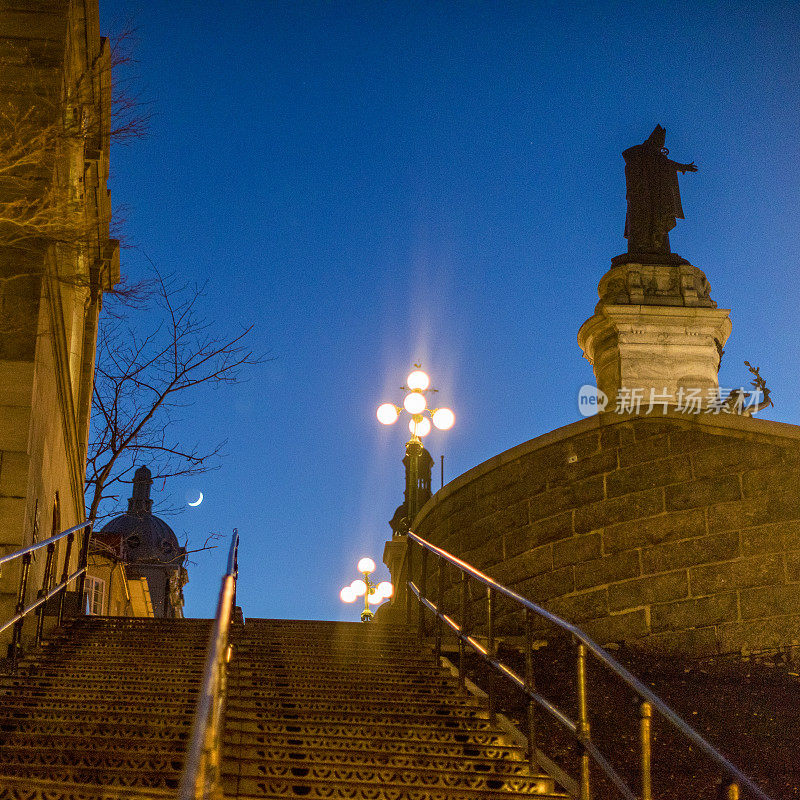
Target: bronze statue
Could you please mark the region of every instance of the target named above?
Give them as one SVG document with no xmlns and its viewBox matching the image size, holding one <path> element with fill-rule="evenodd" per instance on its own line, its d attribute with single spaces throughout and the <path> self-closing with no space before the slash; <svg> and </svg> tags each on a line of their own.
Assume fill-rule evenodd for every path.
<svg viewBox="0 0 800 800">
<path fill-rule="evenodd" d="M 655 254 L 671 253 L 668 233 L 676 224 L 676 219 L 684 219 L 680 196 L 677 172 L 697 172 L 694 162 L 685 165 L 666 158 L 669 152 L 664 146 L 666 130 L 658 124 L 645 142 L 627 149 L 622 154 L 626 162 L 625 171 L 627 191 L 627 212 L 624 235 L 628 240 L 628 253 Z"/>
</svg>

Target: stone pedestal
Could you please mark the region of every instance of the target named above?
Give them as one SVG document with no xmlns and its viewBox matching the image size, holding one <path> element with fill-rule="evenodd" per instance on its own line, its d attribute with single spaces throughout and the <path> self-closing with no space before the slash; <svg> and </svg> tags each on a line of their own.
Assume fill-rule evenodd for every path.
<svg viewBox="0 0 800 800">
<path fill-rule="evenodd" d="M 406 535 L 397 534 L 385 543 L 383 558 L 383 562 L 389 569 L 394 592 L 390 602 L 382 604 L 377 610 L 373 622 L 391 624 L 407 624 L 407 605 L 408 601 L 407 574 L 407 566 L 408 540 Z"/>
<path fill-rule="evenodd" d="M 649 401 L 652 390 L 656 396 L 673 398 L 671 405 L 688 390 L 699 390 L 705 402 L 709 390 L 718 388 L 718 373 L 722 349 L 731 331 L 729 311 L 717 308 L 710 296 L 710 287 L 704 273 L 687 262 L 646 264 L 628 260 L 617 264 L 601 279 L 598 289 L 600 299 L 593 316 L 581 326 L 577 340 L 587 359 L 593 366 L 598 388 L 608 396 L 608 410 L 614 409 L 620 388 L 639 392 L 645 403 Z"/>
</svg>

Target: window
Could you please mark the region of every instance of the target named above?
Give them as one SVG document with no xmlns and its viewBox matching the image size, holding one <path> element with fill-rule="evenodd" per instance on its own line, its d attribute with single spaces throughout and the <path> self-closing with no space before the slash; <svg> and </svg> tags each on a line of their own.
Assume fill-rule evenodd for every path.
<svg viewBox="0 0 800 800">
<path fill-rule="evenodd" d="M 102 615 L 105 596 L 105 581 L 92 576 L 87 576 L 85 580 L 84 595 L 84 607 L 86 615 Z"/>
</svg>

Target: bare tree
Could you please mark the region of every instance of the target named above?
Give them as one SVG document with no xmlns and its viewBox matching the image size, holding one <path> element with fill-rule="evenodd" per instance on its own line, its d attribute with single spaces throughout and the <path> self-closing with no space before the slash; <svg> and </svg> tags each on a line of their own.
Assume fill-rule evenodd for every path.
<svg viewBox="0 0 800 800">
<path fill-rule="evenodd" d="M 176 286 L 173 281 L 156 274 L 152 303 L 157 321 L 143 334 L 124 317 L 111 318 L 101 331 L 98 346 L 86 480 L 87 519 L 97 520 L 103 500 L 118 499 L 120 486 L 131 483 L 131 473 L 137 464 L 147 463 L 155 479 L 202 473 L 217 467 L 224 441 L 207 447 L 175 441 L 171 429 L 181 410 L 191 403 L 192 389 L 205 384 L 236 383 L 244 367 L 261 363 L 265 359 L 254 354 L 247 341 L 253 326 L 245 327 L 233 334 L 219 334 L 211 323 L 198 313 L 198 302 L 203 295 L 202 287 Z"/>
<path fill-rule="evenodd" d="M 109 138 L 112 143 L 125 145 L 144 137 L 147 133 L 153 116 L 150 103 L 141 96 L 139 76 L 132 70 L 138 62 L 134 55 L 137 41 L 137 31 L 134 21 L 128 17 L 115 33 L 110 36 L 110 70 L 112 74 Z"/>
<path fill-rule="evenodd" d="M 85 72 L 72 76 L 69 85 L 62 88 L 54 82 L 26 83 L 3 93 L 0 105 L 0 247 L 40 253 L 49 246 L 87 248 L 97 237 L 98 231 L 110 224 L 110 207 L 100 209 L 100 219 L 86 212 L 84 200 L 86 166 L 98 162 L 111 143 L 128 143 L 145 135 L 152 115 L 149 106 L 135 90 L 136 78 L 132 73 L 135 28 L 128 20 L 118 34 L 103 42 L 99 56 Z M 30 271 L 23 270 L 17 274 L 2 273 L 0 279 L 5 282 L 28 277 Z M 79 275 L 58 275 L 66 282 L 81 280 Z"/>
<path fill-rule="evenodd" d="M 110 202 L 103 191 L 108 169 L 106 157 L 111 142 L 126 143 L 144 136 L 152 114 L 135 90 L 136 79 L 132 72 L 134 27 L 126 22 L 118 35 L 102 42 L 99 54 L 83 72 L 66 71 L 64 84 L 52 78 L 52 71 L 42 70 L 37 56 L 22 49 L 14 55 L 28 68 L 30 80 L 0 79 L 0 357 L 29 357 L 32 351 L 38 304 L 43 293 L 74 289 L 94 308 L 99 306 L 100 292 L 112 293 L 124 299 L 135 299 L 142 288 L 120 280 L 117 264 L 122 216 L 117 208 L 112 218 Z"/>
</svg>

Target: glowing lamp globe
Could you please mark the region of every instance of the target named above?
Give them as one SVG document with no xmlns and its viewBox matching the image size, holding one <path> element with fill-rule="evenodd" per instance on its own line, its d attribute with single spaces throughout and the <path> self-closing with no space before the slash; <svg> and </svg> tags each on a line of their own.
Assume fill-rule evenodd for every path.
<svg viewBox="0 0 800 800">
<path fill-rule="evenodd" d="M 368 602 L 374 605 L 381 603 L 385 598 L 381 593 L 377 591 L 372 591 L 368 596 Z"/>
<path fill-rule="evenodd" d="M 356 600 L 357 596 L 352 586 L 346 586 L 340 590 L 340 597 L 341 601 L 347 603 L 351 603 Z"/>
<path fill-rule="evenodd" d="M 391 582 L 387 581 L 383 581 L 378 584 L 377 589 L 385 598 L 390 598 L 393 594 L 393 586 Z"/>
<path fill-rule="evenodd" d="M 449 408 L 439 408 L 432 413 L 432 420 L 435 427 L 441 430 L 449 430 L 454 425 L 455 419 L 454 413 Z"/>
<path fill-rule="evenodd" d="M 410 414 L 415 415 L 421 414 L 425 410 L 427 403 L 425 396 L 420 392 L 416 391 L 412 391 L 404 398 L 404 407 Z"/>
<path fill-rule="evenodd" d="M 407 385 L 409 389 L 414 390 L 425 391 L 428 387 L 430 383 L 429 377 L 423 370 L 415 370 L 408 375 L 407 380 Z"/>
<path fill-rule="evenodd" d="M 366 584 L 363 580 L 357 579 L 350 584 L 350 587 L 353 591 L 356 597 L 362 597 L 366 592 Z"/>
<path fill-rule="evenodd" d="M 413 419 L 409 422 L 409 430 L 412 434 L 419 437 L 423 437 L 429 434 L 431 430 L 431 423 L 429 419 L 425 418 L 421 418 L 417 421 Z"/>
<path fill-rule="evenodd" d="M 385 425 L 392 425 L 398 418 L 399 414 L 396 406 L 391 403 L 384 403 L 378 407 L 376 414 L 379 422 Z"/>
<path fill-rule="evenodd" d="M 372 559 L 368 557 L 363 557 L 358 563 L 357 567 L 359 572 L 364 573 L 372 573 L 376 567 L 375 563 Z"/>
</svg>

